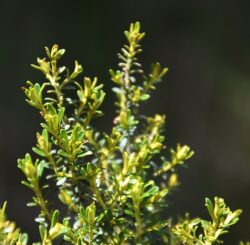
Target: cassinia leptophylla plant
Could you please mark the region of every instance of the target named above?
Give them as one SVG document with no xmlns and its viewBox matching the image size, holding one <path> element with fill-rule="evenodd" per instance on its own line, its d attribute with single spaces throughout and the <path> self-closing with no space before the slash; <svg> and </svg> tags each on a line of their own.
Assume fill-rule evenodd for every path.
<svg viewBox="0 0 250 245">
<path fill-rule="evenodd" d="M 41 132 L 37 133 L 37 145 L 32 148 L 34 154 L 26 154 L 24 158 L 18 160 L 18 166 L 24 174 L 26 179 L 22 183 L 28 187 L 34 194 L 33 199 L 29 206 L 37 206 L 40 210 L 36 222 L 38 223 L 41 241 L 33 244 L 49 245 L 54 244 L 98 245 L 139 244 L 163 244 L 176 245 L 185 244 L 210 245 L 220 243 L 221 235 L 227 232 L 229 227 L 237 222 L 241 210 L 232 211 L 227 207 L 222 198 L 215 197 L 213 202 L 207 198 L 205 204 L 211 219 L 207 221 L 199 218 L 190 219 L 188 215 L 175 224 L 171 217 L 167 217 L 164 211 L 169 203 L 169 195 L 179 184 L 178 176 L 176 172 L 177 168 L 194 154 L 187 145 L 177 144 L 176 148 L 170 150 L 170 155 L 164 146 L 164 137 L 163 133 L 166 116 L 157 114 L 149 117 L 140 114 L 140 105 L 149 99 L 151 92 L 167 72 L 168 68 L 162 68 L 159 63 L 153 64 L 148 75 L 144 73 L 138 60 L 138 54 L 142 51 L 140 43 L 145 34 L 140 31 L 140 24 L 137 22 L 130 25 L 130 29 L 124 32 L 127 42 L 118 55 L 120 63 L 117 70 L 110 70 L 111 79 L 115 85 L 113 90 L 117 98 L 115 104 L 117 108 L 115 117 L 110 133 L 101 133 L 92 126 L 92 120 L 102 115 L 101 106 L 105 96 L 103 85 L 98 83 L 98 78 L 80 77 L 84 69 L 76 60 L 73 72 L 58 63 L 66 51 L 55 45 L 50 49 L 45 47 L 47 58 L 37 58 L 37 64 L 31 66 L 44 74 L 45 83 L 33 83 L 29 81 L 24 89 L 27 102 L 38 110 L 42 118 Z M 7 220 L 5 214 L 6 202 L 0 210 L 0 242 L 7 245 L 16 244 L 21 245 L 28 244 L 28 236 L 15 227 L 14 223 Z M 57 190 L 58 203 L 49 201 L 48 186 L 54 184 Z"/>
</svg>

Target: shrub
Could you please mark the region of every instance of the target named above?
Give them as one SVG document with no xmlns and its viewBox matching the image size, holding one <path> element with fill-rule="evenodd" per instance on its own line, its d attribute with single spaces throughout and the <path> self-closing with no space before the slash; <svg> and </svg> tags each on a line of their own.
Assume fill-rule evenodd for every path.
<svg viewBox="0 0 250 245">
<path fill-rule="evenodd" d="M 178 144 L 175 148 L 168 150 L 164 147 L 164 132 L 165 116 L 157 114 L 150 117 L 142 115 L 140 111 L 140 105 L 149 99 L 151 92 L 167 72 L 168 68 L 162 68 L 159 63 L 153 64 L 148 75 L 144 73 L 138 60 L 138 54 L 142 51 L 140 43 L 144 36 L 140 29 L 140 23 L 130 24 L 130 29 L 125 32 L 127 43 L 118 55 L 120 64 L 118 70 L 110 70 L 111 79 L 116 86 L 112 89 L 116 95 L 116 113 L 110 133 L 101 133 L 92 126 L 92 119 L 103 115 L 101 108 L 105 95 L 102 84 L 99 84 L 97 78 L 84 77 L 82 82 L 77 81 L 83 70 L 82 66 L 76 61 L 73 72 L 64 66 L 59 65 L 59 61 L 66 51 L 55 45 L 50 49 L 45 47 L 47 58 L 37 59 L 37 64 L 31 66 L 43 73 L 46 82 L 35 84 L 29 81 L 24 89 L 27 102 L 39 111 L 42 119 L 42 131 L 37 134 L 37 145 L 32 148 L 34 155 L 26 154 L 24 158 L 18 160 L 18 166 L 24 174 L 26 179 L 22 183 L 28 187 L 34 194 L 32 201 L 27 205 L 39 207 L 40 212 L 35 220 L 39 225 L 41 242 L 36 244 L 48 245 L 53 243 L 68 244 L 114 244 L 167 244 L 171 245 L 186 244 L 196 244 L 203 245 L 218 244 L 222 235 L 227 232 L 229 227 L 237 222 L 242 210 L 231 211 L 226 205 L 222 198 L 215 197 L 213 202 L 206 197 L 205 204 L 211 219 L 207 221 L 200 218 L 191 219 L 188 214 L 175 223 L 173 217 L 167 217 L 164 212 L 169 202 L 169 195 L 179 184 L 177 168 L 183 165 L 194 153 L 189 146 Z M 14 223 L 7 220 L 5 214 L 6 202 L 0 212 L 0 238 L 1 244 L 28 244 L 28 236 L 15 227 Z M 54 185 L 57 189 L 57 199 L 53 203 L 48 200 L 48 187 Z"/>
</svg>

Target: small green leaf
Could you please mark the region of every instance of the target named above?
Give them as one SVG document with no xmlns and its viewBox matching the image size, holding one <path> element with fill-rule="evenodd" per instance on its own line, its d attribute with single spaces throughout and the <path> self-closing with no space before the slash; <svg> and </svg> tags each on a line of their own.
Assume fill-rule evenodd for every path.
<svg viewBox="0 0 250 245">
<path fill-rule="evenodd" d="M 65 177 L 61 177 L 63 178 L 58 178 L 58 180 L 56 184 L 58 186 L 64 185 L 64 184 L 67 180 L 67 178 Z"/>
<path fill-rule="evenodd" d="M 39 225 L 39 228 L 41 240 L 45 240 L 46 234 L 47 236 L 47 231 L 44 225 L 40 224 L 42 225 Z"/>
<path fill-rule="evenodd" d="M 58 124 L 60 125 L 65 112 L 65 108 L 63 107 L 61 108 L 60 109 L 58 115 Z"/>
<path fill-rule="evenodd" d="M 81 157 L 90 156 L 88 155 L 93 155 L 93 152 L 91 151 L 86 151 L 88 152 L 84 152 L 78 155 L 79 159 Z"/>
<path fill-rule="evenodd" d="M 51 221 L 51 228 L 53 228 L 59 220 L 59 216 L 60 214 L 59 210 L 55 210 L 53 213 Z"/>
<path fill-rule="evenodd" d="M 32 147 L 32 150 L 38 155 L 42 157 L 46 157 L 46 154 L 41 150 L 36 147 Z"/>
<path fill-rule="evenodd" d="M 42 176 L 44 168 L 45 162 L 43 159 L 42 162 L 41 160 L 37 166 L 37 174 L 39 178 Z"/>
<path fill-rule="evenodd" d="M 140 98 L 140 100 L 144 101 L 149 99 L 150 97 L 150 95 L 148 94 L 143 94 Z"/>
</svg>

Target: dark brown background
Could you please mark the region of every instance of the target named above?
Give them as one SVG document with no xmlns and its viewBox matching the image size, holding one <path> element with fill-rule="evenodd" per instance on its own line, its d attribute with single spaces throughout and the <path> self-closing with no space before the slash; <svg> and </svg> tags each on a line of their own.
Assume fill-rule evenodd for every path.
<svg viewBox="0 0 250 245">
<path fill-rule="evenodd" d="M 111 67 L 116 68 L 116 53 L 124 42 L 122 31 L 133 21 L 140 20 L 147 35 L 143 43 L 144 52 L 141 57 L 146 69 L 154 61 L 159 61 L 170 68 L 169 73 L 164 81 L 154 93 L 150 102 L 144 106 L 145 112 L 152 114 L 157 112 L 167 114 L 168 121 L 166 130 L 167 146 L 173 146 L 178 142 L 189 144 L 196 152 L 195 157 L 189 161 L 188 168 L 181 170 L 182 186 L 172 199 L 173 204 L 168 211 L 171 215 L 188 211 L 193 215 L 207 217 L 204 207 L 204 197 L 222 196 L 233 209 L 242 208 L 244 212 L 239 223 L 231 229 L 231 233 L 225 236 L 225 244 L 237 244 L 239 240 L 250 239 L 250 109 L 250 1 L 212 0 L 208 1 L 152 0 L 101 1 L 93 0 L 52 1 L 28 0 L 0 0 L 0 153 L 0 203 L 7 199 L 9 217 L 16 220 L 23 229 L 31 233 L 32 239 L 37 239 L 33 219 L 37 209 L 28 208 L 24 204 L 31 199 L 31 192 L 19 183 L 23 177 L 16 165 L 17 158 L 30 151 L 35 142 L 35 133 L 40 130 L 38 113 L 24 102 L 24 96 L 20 88 L 28 78 L 36 83 L 41 76 L 28 65 L 34 63 L 37 56 L 44 57 L 43 46 L 57 43 L 68 50 L 64 60 L 66 64 L 72 64 L 74 59 L 78 59 L 84 66 L 86 75 L 97 75 L 105 85 L 105 89 L 108 95 L 103 108 L 107 118 L 97 120 L 96 125 L 103 130 L 108 130 L 113 112 L 112 101 L 114 97 L 110 92 L 111 83 L 107 71 Z"/>
</svg>

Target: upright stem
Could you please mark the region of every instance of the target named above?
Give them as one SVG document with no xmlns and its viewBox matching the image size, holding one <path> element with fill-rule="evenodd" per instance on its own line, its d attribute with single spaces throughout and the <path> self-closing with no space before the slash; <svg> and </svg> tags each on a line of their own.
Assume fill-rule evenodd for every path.
<svg viewBox="0 0 250 245">
<path fill-rule="evenodd" d="M 53 158 L 51 153 L 50 152 L 47 156 L 48 161 L 52 164 L 53 169 L 56 175 L 58 176 L 57 164 L 56 163 L 54 159 L 55 158 Z"/>
<path fill-rule="evenodd" d="M 95 178 L 92 178 L 90 181 L 90 186 L 97 200 L 103 209 L 104 211 L 105 209 L 105 205 L 103 200 L 97 187 L 96 184 Z"/>
<path fill-rule="evenodd" d="M 51 214 L 48 209 L 47 206 L 46 201 L 44 199 L 42 194 L 38 183 L 36 183 L 35 187 L 35 191 L 34 189 L 37 199 L 38 203 L 41 208 L 41 209 L 44 213 L 48 220 L 51 220 Z"/>
<path fill-rule="evenodd" d="M 141 222 L 140 209 L 140 205 L 136 205 L 138 206 L 134 207 L 135 212 L 136 228 L 135 240 L 136 244 L 142 244 L 142 226 Z"/>
<path fill-rule="evenodd" d="M 89 228 L 89 245 L 93 245 L 93 228 L 91 225 Z"/>
</svg>

